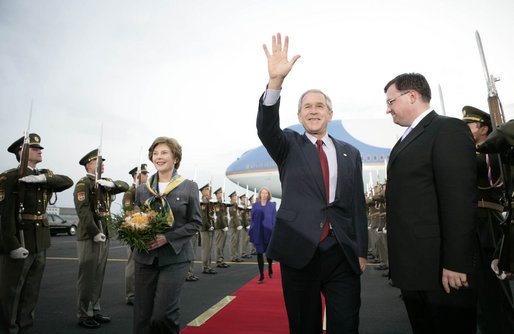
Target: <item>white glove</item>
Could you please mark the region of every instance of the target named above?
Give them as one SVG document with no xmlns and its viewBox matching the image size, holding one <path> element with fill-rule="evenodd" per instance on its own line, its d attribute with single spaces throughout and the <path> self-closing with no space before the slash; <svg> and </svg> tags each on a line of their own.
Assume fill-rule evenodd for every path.
<svg viewBox="0 0 514 334">
<path fill-rule="evenodd" d="M 46 176 L 45 174 L 42 174 L 38 175 L 30 175 L 20 178 L 19 181 L 27 183 L 46 183 Z"/>
<path fill-rule="evenodd" d="M 224 232 L 228 231 L 228 227 L 226 227 L 222 229 Z"/>
<path fill-rule="evenodd" d="M 507 276 L 507 275 L 503 270 L 500 275 L 500 270 L 498 266 L 499 260 L 500 259 L 493 259 L 493 261 L 491 263 L 491 268 L 495 273 L 499 279 L 504 280 Z"/>
<path fill-rule="evenodd" d="M 102 179 L 98 179 L 100 180 L 97 180 L 97 183 L 105 188 L 107 188 L 111 189 L 115 187 L 115 184 L 111 181 L 106 180 Z"/>
<path fill-rule="evenodd" d="M 94 242 L 105 242 L 106 240 L 106 236 L 102 233 L 97 233 L 99 234 L 95 235 L 94 240 L 93 238 Z"/>
<path fill-rule="evenodd" d="M 214 229 L 214 228 L 212 225 L 209 229 L 209 231 L 213 231 Z"/>
<path fill-rule="evenodd" d="M 18 247 L 20 248 L 10 251 L 10 254 L 9 254 L 11 258 L 16 260 L 20 259 L 24 259 L 28 257 L 29 253 L 30 252 L 26 249 L 22 247 Z"/>
<path fill-rule="evenodd" d="M 243 226 L 237 226 L 236 230 L 237 229 L 238 230 L 242 230 Z"/>
<path fill-rule="evenodd" d="M 248 226 L 244 228 L 247 230 L 249 230 L 250 227 Z"/>
</svg>

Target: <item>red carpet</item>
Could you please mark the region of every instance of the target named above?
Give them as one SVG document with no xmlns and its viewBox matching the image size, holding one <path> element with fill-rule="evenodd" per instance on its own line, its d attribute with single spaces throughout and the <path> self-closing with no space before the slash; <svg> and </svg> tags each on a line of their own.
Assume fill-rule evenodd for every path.
<svg viewBox="0 0 514 334">
<path fill-rule="evenodd" d="M 257 284 L 258 276 L 233 294 L 236 298 L 199 327 L 194 327 L 188 326 L 181 332 L 184 334 L 212 334 L 221 333 L 228 334 L 251 333 L 260 334 L 264 333 L 271 334 L 275 333 L 280 334 L 288 333 L 289 329 L 281 285 L 280 264 L 273 264 L 273 278 L 270 279 L 266 270 L 265 273 L 265 278 L 262 284 Z"/>
</svg>

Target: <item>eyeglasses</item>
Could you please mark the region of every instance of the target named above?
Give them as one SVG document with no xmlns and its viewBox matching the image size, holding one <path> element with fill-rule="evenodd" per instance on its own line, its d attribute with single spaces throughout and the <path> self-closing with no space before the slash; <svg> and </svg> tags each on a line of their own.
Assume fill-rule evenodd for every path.
<svg viewBox="0 0 514 334">
<path fill-rule="evenodd" d="M 386 101 L 387 106 L 392 106 L 393 103 L 400 97 L 409 93 L 410 91 L 411 90 L 404 92 L 397 97 Z"/>
</svg>

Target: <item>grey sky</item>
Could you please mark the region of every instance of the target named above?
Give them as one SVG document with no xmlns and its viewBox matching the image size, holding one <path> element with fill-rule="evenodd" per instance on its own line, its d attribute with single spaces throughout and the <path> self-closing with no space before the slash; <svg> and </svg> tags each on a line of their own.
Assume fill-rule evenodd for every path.
<svg viewBox="0 0 514 334">
<path fill-rule="evenodd" d="M 514 27 L 514 1 L 473 1 L 315 1 L 104 1 L 22 1 L 0 0 L 0 113 L 1 119 L 0 170 L 16 167 L 15 158 L 5 150 L 26 129 L 31 99 L 34 104 L 31 130 L 41 135 L 44 161 L 39 166 L 78 180 L 86 171 L 77 163 L 83 155 L 98 146 L 102 121 L 104 125 L 105 176 L 130 182 L 128 171 L 139 162 L 140 146 L 144 147 L 143 162 L 147 162 L 146 150 L 155 137 L 163 135 L 175 137 L 183 146 L 183 162 L 179 172 L 190 179 L 196 171 L 200 187 L 212 177 L 216 186 L 222 185 L 225 168 L 246 150 L 260 145 L 255 128 L 257 101 L 267 82 L 266 60 L 262 48 L 263 43 L 269 44 L 272 33 L 281 32 L 291 37 L 290 55 L 302 54 L 284 85 L 282 105 L 282 127 L 297 123 L 295 108 L 298 96 L 308 88 L 320 88 L 331 96 L 335 110 L 334 119 L 343 119 L 348 130 L 362 141 L 381 146 L 391 146 L 401 132 L 385 114 L 383 85 L 399 73 L 415 71 L 425 75 L 433 88 L 433 107 L 440 111 L 437 84 L 442 85 L 448 115 L 459 117 L 462 106 L 468 104 L 487 110 L 486 87 L 474 36 L 475 29 L 480 31 L 491 73 L 503 78 L 497 85 L 509 119 L 514 113 L 514 67 L 512 63 Z M 71 191 L 61 194 L 58 206 L 73 206 Z M 227 190 L 231 191 L 236 187 L 227 180 Z"/>
</svg>

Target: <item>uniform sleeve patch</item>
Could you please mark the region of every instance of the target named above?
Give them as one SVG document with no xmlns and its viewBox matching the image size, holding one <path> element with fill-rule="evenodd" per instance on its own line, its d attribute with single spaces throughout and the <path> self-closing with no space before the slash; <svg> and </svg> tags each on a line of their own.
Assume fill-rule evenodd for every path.
<svg viewBox="0 0 514 334">
<path fill-rule="evenodd" d="M 78 191 L 77 196 L 78 201 L 83 201 L 85 198 L 85 192 L 79 192 Z"/>
</svg>

